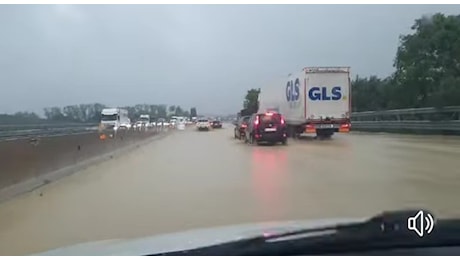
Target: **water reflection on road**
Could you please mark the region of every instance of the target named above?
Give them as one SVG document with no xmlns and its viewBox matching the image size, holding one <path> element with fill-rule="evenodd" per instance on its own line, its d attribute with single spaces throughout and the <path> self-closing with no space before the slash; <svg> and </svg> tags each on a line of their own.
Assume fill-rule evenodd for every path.
<svg viewBox="0 0 460 260">
<path fill-rule="evenodd" d="M 287 165 L 287 156 L 286 147 L 280 147 L 280 149 L 267 149 L 267 147 L 254 147 L 251 152 L 251 162 L 252 166 L 251 173 L 251 178 L 252 188 L 258 209 L 257 212 L 261 215 L 261 219 L 268 219 L 266 218 L 278 219 L 286 214 L 286 203 L 288 195 L 289 172 L 286 171 Z"/>
</svg>

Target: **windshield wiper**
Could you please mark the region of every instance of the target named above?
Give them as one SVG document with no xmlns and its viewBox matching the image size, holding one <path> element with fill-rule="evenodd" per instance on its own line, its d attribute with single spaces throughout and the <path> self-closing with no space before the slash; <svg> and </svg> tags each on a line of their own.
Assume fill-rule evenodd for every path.
<svg viewBox="0 0 460 260">
<path fill-rule="evenodd" d="M 167 253 L 158 255 L 320 255 L 343 254 L 354 252 L 368 252 L 374 250 L 387 250 L 401 248 L 428 247 L 433 246 L 451 246 L 460 244 L 460 220 L 449 220 L 437 221 L 432 233 L 421 238 L 413 231 L 407 228 L 408 218 L 416 215 L 420 210 L 386 211 L 363 222 L 332 225 L 323 227 L 302 229 L 289 232 L 258 236 L 251 238 L 205 247 L 189 250 Z"/>
</svg>

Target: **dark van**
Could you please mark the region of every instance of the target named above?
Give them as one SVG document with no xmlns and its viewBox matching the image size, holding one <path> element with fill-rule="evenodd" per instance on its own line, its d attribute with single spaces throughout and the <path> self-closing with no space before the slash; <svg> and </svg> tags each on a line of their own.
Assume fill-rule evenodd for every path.
<svg viewBox="0 0 460 260">
<path fill-rule="evenodd" d="M 247 143 L 254 144 L 254 143 L 258 144 L 262 142 L 275 143 L 279 142 L 286 146 L 287 142 L 287 129 L 284 118 L 281 113 L 273 112 L 269 112 L 265 113 L 261 113 L 252 115 L 248 122 L 248 126 L 246 129 L 245 140 Z"/>
</svg>

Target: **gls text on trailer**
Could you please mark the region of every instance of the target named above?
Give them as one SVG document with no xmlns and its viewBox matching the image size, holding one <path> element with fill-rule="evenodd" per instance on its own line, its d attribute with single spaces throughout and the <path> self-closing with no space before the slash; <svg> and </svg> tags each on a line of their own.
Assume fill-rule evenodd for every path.
<svg viewBox="0 0 460 260">
<path fill-rule="evenodd" d="M 283 78 L 273 82 L 262 88 L 259 97 L 259 113 L 263 113 L 269 111 L 277 111 L 285 116 L 285 120 L 287 125 L 288 136 L 296 138 L 302 134 L 315 134 L 320 138 L 327 138 L 338 132 L 349 133 L 351 126 L 350 122 L 351 104 L 351 92 L 350 67 L 307 67 L 298 73 L 290 74 L 287 78 Z"/>
</svg>

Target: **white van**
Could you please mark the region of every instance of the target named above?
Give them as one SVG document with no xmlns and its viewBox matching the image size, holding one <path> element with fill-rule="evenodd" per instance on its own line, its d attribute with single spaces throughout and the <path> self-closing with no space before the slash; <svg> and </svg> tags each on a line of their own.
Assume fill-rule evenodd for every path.
<svg viewBox="0 0 460 260">
<path fill-rule="evenodd" d="M 185 118 L 181 117 L 182 118 L 178 118 L 177 125 L 177 129 L 180 130 L 185 130 L 185 124 L 186 126 Z"/>
</svg>

